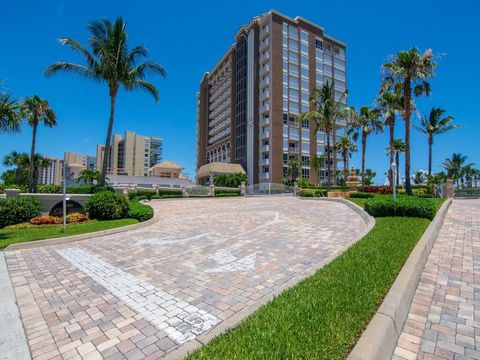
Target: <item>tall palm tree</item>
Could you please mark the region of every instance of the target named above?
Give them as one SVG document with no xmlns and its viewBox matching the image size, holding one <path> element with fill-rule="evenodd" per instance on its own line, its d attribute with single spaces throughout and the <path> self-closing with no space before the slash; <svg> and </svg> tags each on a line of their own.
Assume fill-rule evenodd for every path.
<svg viewBox="0 0 480 360">
<path fill-rule="evenodd" d="M 20 105 L 17 101 L 12 98 L 10 93 L 0 93 L 0 133 L 15 132 L 19 132 L 21 120 Z"/>
<path fill-rule="evenodd" d="M 400 91 L 403 100 L 402 113 L 405 123 L 405 171 L 406 191 L 408 195 L 413 195 L 410 178 L 411 165 L 410 156 L 410 131 L 412 107 L 412 94 L 417 97 L 425 94 L 427 97 L 430 93 L 430 85 L 428 81 L 434 76 L 434 72 L 436 65 L 432 52 L 429 48 L 422 55 L 416 47 L 406 51 L 400 51 L 388 62 L 383 65 L 383 69 L 385 73 L 384 87 L 386 88 L 390 86 Z"/>
<path fill-rule="evenodd" d="M 400 153 L 406 152 L 405 151 L 405 144 L 403 140 L 401 139 L 394 139 L 393 146 L 394 151 L 395 155 L 395 161 L 397 170 L 396 175 L 396 184 L 399 185 L 400 177 L 400 173 L 399 171 L 400 167 L 400 163 L 399 159 L 400 157 Z M 391 149 L 387 147 L 388 151 Z"/>
<path fill-rule="evenodd" d="M 316 154 L 315 154 L 311 157 L 310 162 L 310 166 L 312 171 L 316 174 L 317 178 L 317 186 L 319 182 L 318 180 L 318 176 L 320 168 L 323 166 L 324 160 L 324 156 L 323 154 L 319 156 Z"/>
<path fill-rule="evenodd" d="M 55 113 L 49 104 L 47 100 L 41 99 L 37 94 L 32 97 L 27 97 L 22 104 L 22 112 L 28 123 L 33 128 L 33 132 L 30 157 L 29 172 L 30 179 L 29 186 L 29 191 L 33 192 L 36 185 L 36 181 L 35 177 L 36 171 L 36 162 L 34 161 L 35 155 L 36 139 L 38 126 L 42 123 L 47 127 L 52 127 L 57 125 L 57 121 Z"/>
<path fill-rule="evenodd" d="M 428 119 L 426 116 L 422 116 L 420 120 L 420 126 L 414 125 L 414 128 L 418 130 L 421 134 L 425 135 L 428 139 L 428 176 L 432 175 L 431 174 L 432 166 L 432 149 L 434 141 L 435 136 L 442 134 L 448 131 L 460 127 L 457 125 L 449 124 L 455 119 L 451 116 L 441 117 L 446 113 L 443 109 L 435 107 L 431 109 Z"/>
<path fill-rule="evenodd" d="M 380 96 L 376 101 L 380 110 L 382 114 L 385 119 L 385 125 L 389 126 L 389 164 L 392 164 L 394 160 L 394 135 L 396 118 L 396 114 L 401 111 L 402 107 L 402 97 L 398 91 L 391 91 L 385 90 L 380 92 Z M 393 185 L 392 171 L 389 165 L 388 176 L 390 185 Z"/>
<path fill-rule="evenodd" d="M 81 171 L 77 180 L 77 182 L 79 182 L 83 180 L 88 184 L 94 184 L 95 181 L 99 181 L 101 175 L 100 171 L 88 168 Z"/>
<path fill-rule="evenodd" d="M 365 165 L 367 141 L 368 136 L 373 133 L 377 133 L 383 131 L 383 124 L 380 118 L 380 113 L 378 109 L 371 108 L 367 106 L 362 106 L 359 112 L 354 116 L 354 120 L 349 125 L 347 128 L 347 134 L 352 135 L 355 142 L 361 137 L 362 151 L 361 169 L 362 171 L 362 187 L 366 186 L 365 185 Z"/>
<path fill-rule="evenodd" d="M 291 159 L 288 161 L 287 175 L 290 179 L 292 183 L 292 186 L 300 174 L 300 170 L 302 165 L 302 162 L 295 157 Z"/>
<path fill-rule="evenodd" d="M 327 156 L 327 189 L 331 190 L 332 179 L 331 172 L 331 154 L 333 149 L 330 145 L 330 141 L 333 129 L 334 129 L 338 120 L 344 118 L 350 118 L 350 108 L 343 106 L 342 101 L 346 98 L 347 92 L 345 91 L 336 101 L 335 96 L 334 84 L 327 81 L 320 89 L 313 89 L 310 99 L 310 107 L 311 111 L 300 113 L 295 120 L 299 123 L 306 121 L 313 122 L 313 135 L 316 137 L 317 132 L 323 130 L 325 134 L 327 144 L 325 149 Z"/>
<path fill-rule="evenodd" d="M 479 170 L 475 169 L 473 163 L 469 163 L 471 164 L 468 164 L 462 168 L 462 177 L 464 177 L 468 187 L 472 187 L 474 179 L 478 174 Z"/>
<path fill-rule="evenodd" d="M 357 151 L 358 149 L 356 144 L 346 135 L 341 137 L 335 146 L 335 151 L 341 153 L 344 167 L 343 172 L 344 177 L 345 181 L 347 181 L 348 173 L 348 161 L 351 156 L 352 153 Z"/>
<path fill-rule="evenodd" d="M 142 90 L 152 95 L 157 103 L 159 102 L 159 94 L 157 88 L 150 82 L 145 79 L 149 73 L 156 73 L 166 78 L 166 71 L 160 64 L 150 61 L 139 63 L 140 59 L 148 57 L 148 50 L 142 45 L 136 46 L 129 50 L 125 22 L 120 16 L 112 23 L 106 19 L 91 22 L 87 27 L 91 35 L 88 41 L 91 51 L 86 48 L 76 41 L 70 38 L 60 38 L 60 44 L 68 46 L 81 55 L 85 61 L 85 65 L 67 62 L 56 62 L 48 67 L 45 74 L 49 76 L 59 72 L 70 72 L 108 85 L 110 101 L 110 113 L 100 180 L 98 185 L 104 185 L 105 181 L 110 150 L 115 111 L 116 97 L 121 86 L 127 91 Z"/>
<path fill-rule="evenodd" d="M 467 157 L 459 153 L 453 153 L 451 157 L 446 159 L 441 165 L 447 172 L 447 177 L 452 179 L 459 186 L 459 180 L 463 178 L 464 172 L 464 168 L 469 166 L 473 166 L 475 164 L 471 163 L 465 164 Z"/>
<path fill-rule="evenodd" d="M 423 171 L 415 171 L 413 176 L 412 179 L 414 183 L 414 184 L 419 185 L 424 184 L 426 183 L 428 178 L 427 177 Z"/>
</svg>

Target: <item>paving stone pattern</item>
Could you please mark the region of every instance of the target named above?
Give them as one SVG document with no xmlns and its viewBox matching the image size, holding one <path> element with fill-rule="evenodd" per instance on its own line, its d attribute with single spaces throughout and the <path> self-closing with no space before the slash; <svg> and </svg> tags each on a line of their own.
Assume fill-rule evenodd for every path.
<svg viewBox="0 0 480 360">
<path fill-rule="evenodd" d="M 6 259 L 17 298 L 33 359 L 160 359 L 173 350 L 177 349 L 200 334 L 204 334 L 246 307 L 272 296 L 272 292 L 344 250 L 345 246 L 358 238 L 365 229 L 365 224 L 358 214 L 343 204 L 332 202 L 299 200 L 292 197 L 273 197 L 269 198 L 182 200 L 151 202 L 160 216 L 160 221 L 143 228 L 112 235 L 66 244 L 6 252 Z"/>
<path fill-rule="evenodd" d="M 409 315 L 399 339 L 392 360 L 417 359 L 480 359 L 480 200 L 454 200 L 450 208 L 425 266 L 410 309 Z"/>
</svg>

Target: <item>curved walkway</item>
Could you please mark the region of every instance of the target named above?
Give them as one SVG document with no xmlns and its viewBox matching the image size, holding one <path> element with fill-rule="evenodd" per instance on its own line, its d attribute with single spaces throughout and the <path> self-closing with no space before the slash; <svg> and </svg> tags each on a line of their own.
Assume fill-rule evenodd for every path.
<svg viewBox="0 0 480 360">
<path fill-rule="evenodd" d="M 396 360 L 415 359 L 480 359 L 480 200 L 454 200 L 450 208 L 427 261 L 414 297 L 407 320 L 400 337 L 392 359 Z"/>
<path fill-rule="evenodd" d="M 160 359 L 175 350 L 181 351 L 207 340 L 227 325 L 233 325 L 284 288 L 340 253 L 364 232 L 366 225 L 357 213 L 343 204 L 323 201 L 303 201 L 291 197 L 251 198 L 151 202 L 160 216 L 160 221 L 146 227 L 117 234 L 70 243 L 7 252 L 6 257 L 33 359 Z"/>
</svg>

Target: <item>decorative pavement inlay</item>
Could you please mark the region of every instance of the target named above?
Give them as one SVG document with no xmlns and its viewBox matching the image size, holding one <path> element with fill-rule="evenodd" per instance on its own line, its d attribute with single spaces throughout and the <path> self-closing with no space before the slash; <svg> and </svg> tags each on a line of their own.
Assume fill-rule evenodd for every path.
<svg viewBox="0 0 480 360">
<path fill-rule="evenodd" d="M 206 334 L 239 312 L 269 298 L 288 283 L 305 275 L 358 239 L 367 226 L 360 216 L 347 206 L 335 202 L 298 200 L 292 197 L 252 198 L 158 201 L 151 203 L 161 220 L 142 228 L 72 243 L 6 252 L 6 260 L 17 298 L 33 359 L 159 359 L 176 349 L 180 349 L 196 336 Z"/>
</svg>

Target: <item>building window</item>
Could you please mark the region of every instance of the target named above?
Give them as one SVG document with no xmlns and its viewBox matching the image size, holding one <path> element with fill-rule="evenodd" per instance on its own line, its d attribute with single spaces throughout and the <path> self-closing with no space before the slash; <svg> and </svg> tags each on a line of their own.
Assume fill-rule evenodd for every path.
<svg viewBox="0 0 480 360">
<path fill-rule="evenodd" d="M 308 169 L 303 169 L 302 167 L 302 178 L 306 179 L 310 177 L 310 170 Z"/>
<path fill-rule="evenodd" d="M 315 41 L 315 45 L 317 49 L 323 49 L 323 44 L 322 40 L 316 39 Z"/>
</svg>

